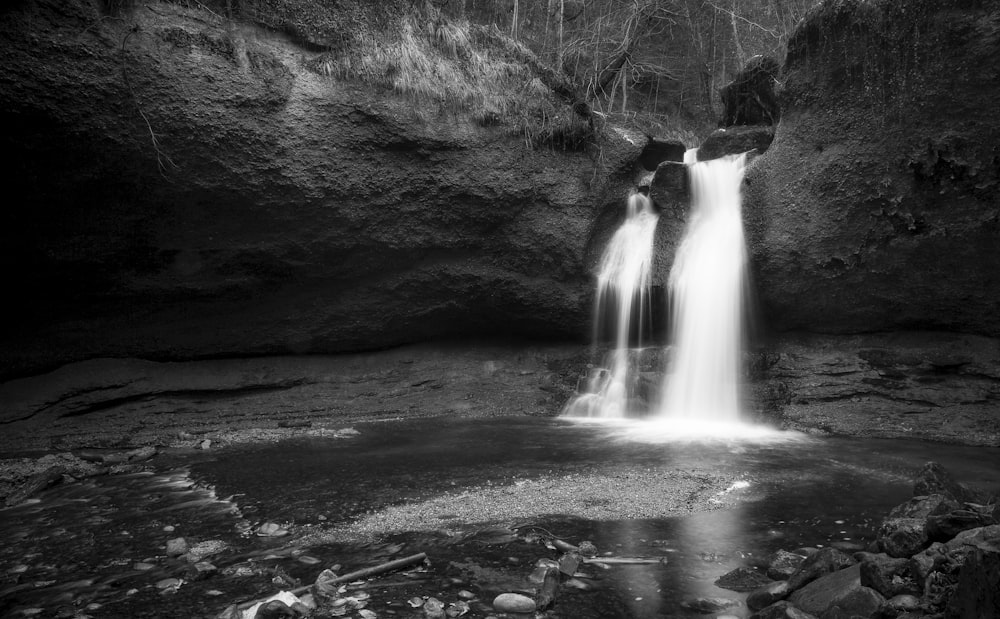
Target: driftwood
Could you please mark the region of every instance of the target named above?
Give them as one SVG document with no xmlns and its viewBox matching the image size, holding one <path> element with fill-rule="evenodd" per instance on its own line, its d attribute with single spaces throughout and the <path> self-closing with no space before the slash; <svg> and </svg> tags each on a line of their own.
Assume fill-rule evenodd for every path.
<svg viewBox="0 0 1000 619">
<path fill-rule="evenodd" d="M 326 581 L 326 584 L 332 585 L 366 578 L 397 570 L 404 567 L 423 562 L 427 557 L 426 553 L 419 553 L 367 568 L 348 573 Z M 266 598 L 258 598 L 238 605 L 236 609 L 243 610 L 251 607 L 259 602 L 263 602 Z M 314 584 L 309 584 L 289 590 L 296 596 L 306 592 L 312 588 Z"/>
<path fill-rule="evenodd" d="M 656 558 L 642 557 L 595 557 L 583 559 L 583 562 L 587 564 L 626 565 L 655 564 L 667 564 L 667 557 Z"/>
</svg>

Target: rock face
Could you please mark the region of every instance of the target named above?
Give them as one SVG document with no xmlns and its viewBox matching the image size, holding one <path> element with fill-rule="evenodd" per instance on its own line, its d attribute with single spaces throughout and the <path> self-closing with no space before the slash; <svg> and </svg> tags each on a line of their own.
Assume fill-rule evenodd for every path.
<svg viewBox="0 0 1000 619">
<path fill-rule="evenodd" d="M 209 13 L 167 3 L 141 4 L 114 18 L 102 14 L 96 1 L 18 3 L 0 13 L 0 108 L 5 127 L 0 143 L 14 166 L 5 166 L 2 179 L 9 197 L 0 228 L 7 306 L 16 314 L 0 332 L 4 374 L 17 374 L 93 356 L 140 356 L 159 359 L 278 353 L 335 352 L 466 334 L 586 338 L 592 284 L 589 271 L 594 222 L 602 211 L 620 209 L 645 140 L 602 131 L 602 164 L 588 152 L 526 147 L 524 136 L 415 103 L 384 88 L 331 78 L 307 69 L 312 49 L 272 31 L 226 22 Z"/>
<path fill-rule="evenodd" d="M 1000 90 L 1000 4 L 993 2 L 882 0 L 830 0 L 815 8 L 792 36 L 784 69 L 783 111 L 773 144 L 765 155 L 752 163 L 746 177 L 746 212 L 753 267 L 764 315 L 777 330 L 806 329 L 816 332 L 847 333 L 927 328 L 991 335 L 1000 335 L 1000 210 L 1000 119 L 995 112 Z"/>
</svg>

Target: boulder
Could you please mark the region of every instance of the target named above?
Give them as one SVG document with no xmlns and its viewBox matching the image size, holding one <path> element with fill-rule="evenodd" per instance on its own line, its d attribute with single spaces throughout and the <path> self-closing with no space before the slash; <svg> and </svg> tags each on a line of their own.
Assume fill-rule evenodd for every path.
<svg viewBox="0 0 1000 619">
<path fill-rule="evenodd" d="M 1000 170 L 995 149 L 1000 140 L 1000 116 L 994 112 L 1000 95 L 1000 39 L 997 35 L 1000 7 L 996 2 L 884 0 L 828 0 L 811 10 L 790 37 L 782 78 L 782 115 L 772 145 L 746 170 L 744 210 L 752 267 L 762 314 L 775 331 L 805 330 L 828 333 L 857 333 L 917 328 L 1000 336 L 1000 280 L 991 268 L 969 268 L 973 265 L 1000 264 L 1000 231 L 995 208 L 1000 199 Z"/>
<path fill-rule="evenodd" d="M 860 570 L 861 584 L 877 591 L 887 598 L 902 594 L 920 595 L 921 587 L 910 573 L 910 559 L 904 558 L 893 558 L 885 554 L 866 554 L 860 563 Z"/>
<path fill-rule="evenodd" d="M 996 522 L 992 516 L 969 509 L 957 509 L 946 514 L 929 516 L 926 522 L 926 528 L 928 536 L 931 540 L 944 542 L 953 538 L 963 531 L 990 525 Z"/>
<path fill-rule="evenodd" d="M 789 578 L 802 564 L 806 557 L 805 555 L 790 552 L 783 550 L 778 550 L 768 558 L 766 573 L 768 577 L 777 580 L 784 580 Z"/>
<path fill-rule="evenodd" d="M 697 155 L 699 161 L 711 160 L 727 155 L 732 155 L 756 151 L 755 155 L 763 154 L 769 147 L 773 140 L 775 131 L 772 126 L 753 126 L 747 127 L 735 126 L 715 130 L 705 139 L 699 147 Z"/>
<path fill-rule="evenodd" d="M 984 493 L 970 488 L 958 482 L 951 473 L 938 463 L 932 461 L 925 464 L 918 473 L 914 485 L 914 495 L 943 495 L 950 498 L 959 503 L 970 502 L 986 502 Z M 952 511 L 939 508 L 926 514 L 931 515 Z M 956 505 L 952 509 L 960 507 Z"/>
<path fill-rule="evenodd" d="M 907 558 L 919 552 L 929 544 L 924 520 L 920 518 L 887 518 L 882 523 L 876 536 L 876 540 L 882 550 L 891 557 L 902 558 Z"/>
<path fill-rule="evenodd" d="M 895 507 L 888 513 L 887 518 L 926 518 L 933 514 L 942 514 L 961 507 L 955 500 L 943 494 L 916 495 L 906 502 Z"/>
<path fill-rule="evenodd" d="M 789 588 L 794 591 L 827 574 L 841 570 L 856 563 L 852 558 L 841 551 L 833 548 L 824 548 L 804 559 L 799 569 L 788 578 Z"/>
<path fill-rule="evenodd" d="M 842 611 L 867 617 L 874 613 L 884 601 L 884 597 L 877 592 L 861 584 L 860 575 L 861 565 L 855 565 L 841 570 L 827 574 L 796 591 L 789 597 L 789 602 L 801 610 L 818 616 L 838 606 Z"/>
<path fill-rule="evenodd" d="M 493 601 L 493 607 L 497 612 L 506 613 L 533 613 L 536 609 L 536 603 L 532 598 L 516 593 L 501 593 Z"/>
<path fill-rule="evenodd" d="M 739 592 L 747 592 L 756 590 L 765 585 L 769 584 L 772 581 L 766 575 L 752 568 L 744 567 L 739 567 L 725 574 L 717 579 L 714 583 L 717 587 Z"/>
<path fill-rule="evenodd" d="M 746 599 L 747 606 L 752 610 L 760 610 L 772 605 L 776 602 L 784 599 L 791 593 L 791 589 L 788 584 L 787 580 L 781 580 L 772 582 L 762 587 L 751 592 Z"/>
</svg>

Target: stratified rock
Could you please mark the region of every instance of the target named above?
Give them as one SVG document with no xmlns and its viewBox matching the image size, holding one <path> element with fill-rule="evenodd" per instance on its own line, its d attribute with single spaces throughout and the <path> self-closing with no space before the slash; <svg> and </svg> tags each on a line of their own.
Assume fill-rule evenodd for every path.
<svg viewBox="0 0 1000 619">
<path fill-rule="evenodd" d="M 866 554 L 864 558 L 860 563 L 860 572 L 861 584 L 877 591 L 885 597 L 892 597 L 899 594 L 912 594 L 919 595 L 921 591 L 921 586 L 910 573 L 910 559 L 904 558 L 893 558 L 885 554 Z"/>
<path fill-rule="evenodd" d="M 924 520 L 919 518 L 887 518 L 881 525 L 876 537 L 877 542 L 882 550 L 891 557 L 902 558 L 907 558 L 919 552 L 926 547 L 929 543 Z"/>
<path fill-rule="evenodd" d="M 790 589 L 794 591 L 824 575 L 841 570 L 856 563 L 852 558 L 841 551 L 833 548 L 823 548 L 805 559 L 799 569 L 789 577 L 788 582 Z"/>
<path fill-rule="evenodd" d="M 950 472 L 937 462 L 927 462 L 918 473 L 914 485 L 914 496 L 938 494 L 947 496 L 960 503 L 969 502 L 979 503 L 984 501 L 985 497 L 983 493 L 972 489 L 958 482 Z"/>
<path fill-rule="evenodd" d="M 806 557 L 805 555 L 793 553 L 783 550 L 778 550 L 768 559 L 767 570 L 767 577 L 777 580 L 788 579 L 802 564 Z"/>
<path fill-rule="evenodd" d="M 750 593 L 746 600 L 747 606 L 752 610 L 760 610 L 773 604 L 776 602 L 785 598 L 792 592 L 786 580 L 772 582 Z"/>
<path fill-rule="evenodd" d="M 746 567 L 739 567 L 725 574 L 717 579 L 714 583 L 716 586 L 733 591 L 742 592 L 754 591 L 771 582 L 770 578 L 754 569 Z"/>
<path fill-rule="evenodd" d="M 699 147 L 697 155 L 699 161 L 705 161 L 728 155 L 733 155 L 755 151 L 758 155 L 764 153 L 769 147 L 773 140 L 775 131 L 773 127 L 767 126 L 757 126 L 747 127 L 736 126 L 714 130 Z"/>
<path fill-rule="evenodd" d="M 1000 95 L 1000 39 L 997 35 L 1000 6 L 994 2 L 886 0 L 826 0 L 809 12 L 791 36 L 782 76 L 782 116 L 773 144 L 746 172 L 744 212 L 761 313 L 779 332 L 797 329 L 835 333 L 886 331 L 913 327 L 1000 336 L 1000 281 L 993 268 L 969 268 L 973 265 L 1000 264 L 1000 233 L 995 208 L 1000 201 L 1000 173 L 995 146 L 1000 142 L 1000 116 L 995 111 Z"/>
<path fill-rule="evenodd" d="M 733 81 L 720 89 L 720 97 L 724 110 L 719 126 L 728 127 L 735 125 L 775 125 L 780 117 L 780 108 L 775 91 L 776 80 L 780 72 L 780 65 L 773 58 L 758 55 L 751 58 L 737 74 Z"/>
<path fill-rule="evenodd" d="M 497 612 L 520 613 L 533 613 L 536 609 L 536 603 L 532 598 L 516 593 L 504 593 L 497 596 L 494 600 L 492 606 Z"/>
</svg>

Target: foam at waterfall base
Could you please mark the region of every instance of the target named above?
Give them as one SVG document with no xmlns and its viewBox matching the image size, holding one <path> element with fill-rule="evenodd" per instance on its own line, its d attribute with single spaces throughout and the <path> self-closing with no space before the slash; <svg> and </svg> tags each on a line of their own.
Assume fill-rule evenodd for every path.
<svg viewBox="0 0 1000 619">
<path fill-rule="evenodd" d="M 609 438 L 627 441 L 657 444 L 682 443 L 706 443 L 710 442 L 764 444 L 781 444 L 811 442 L 814 438 L 800 432 L 776 429 L 765 425 L 740 422 L 705 421 L 696 419 L 667 419 L 661 418 L 639 419 L 629 419 L 625 418 L 613 419 L 593 418 L 564 418 L 571 422 L 598 425 L 609 430 Z"/>
</svg>

